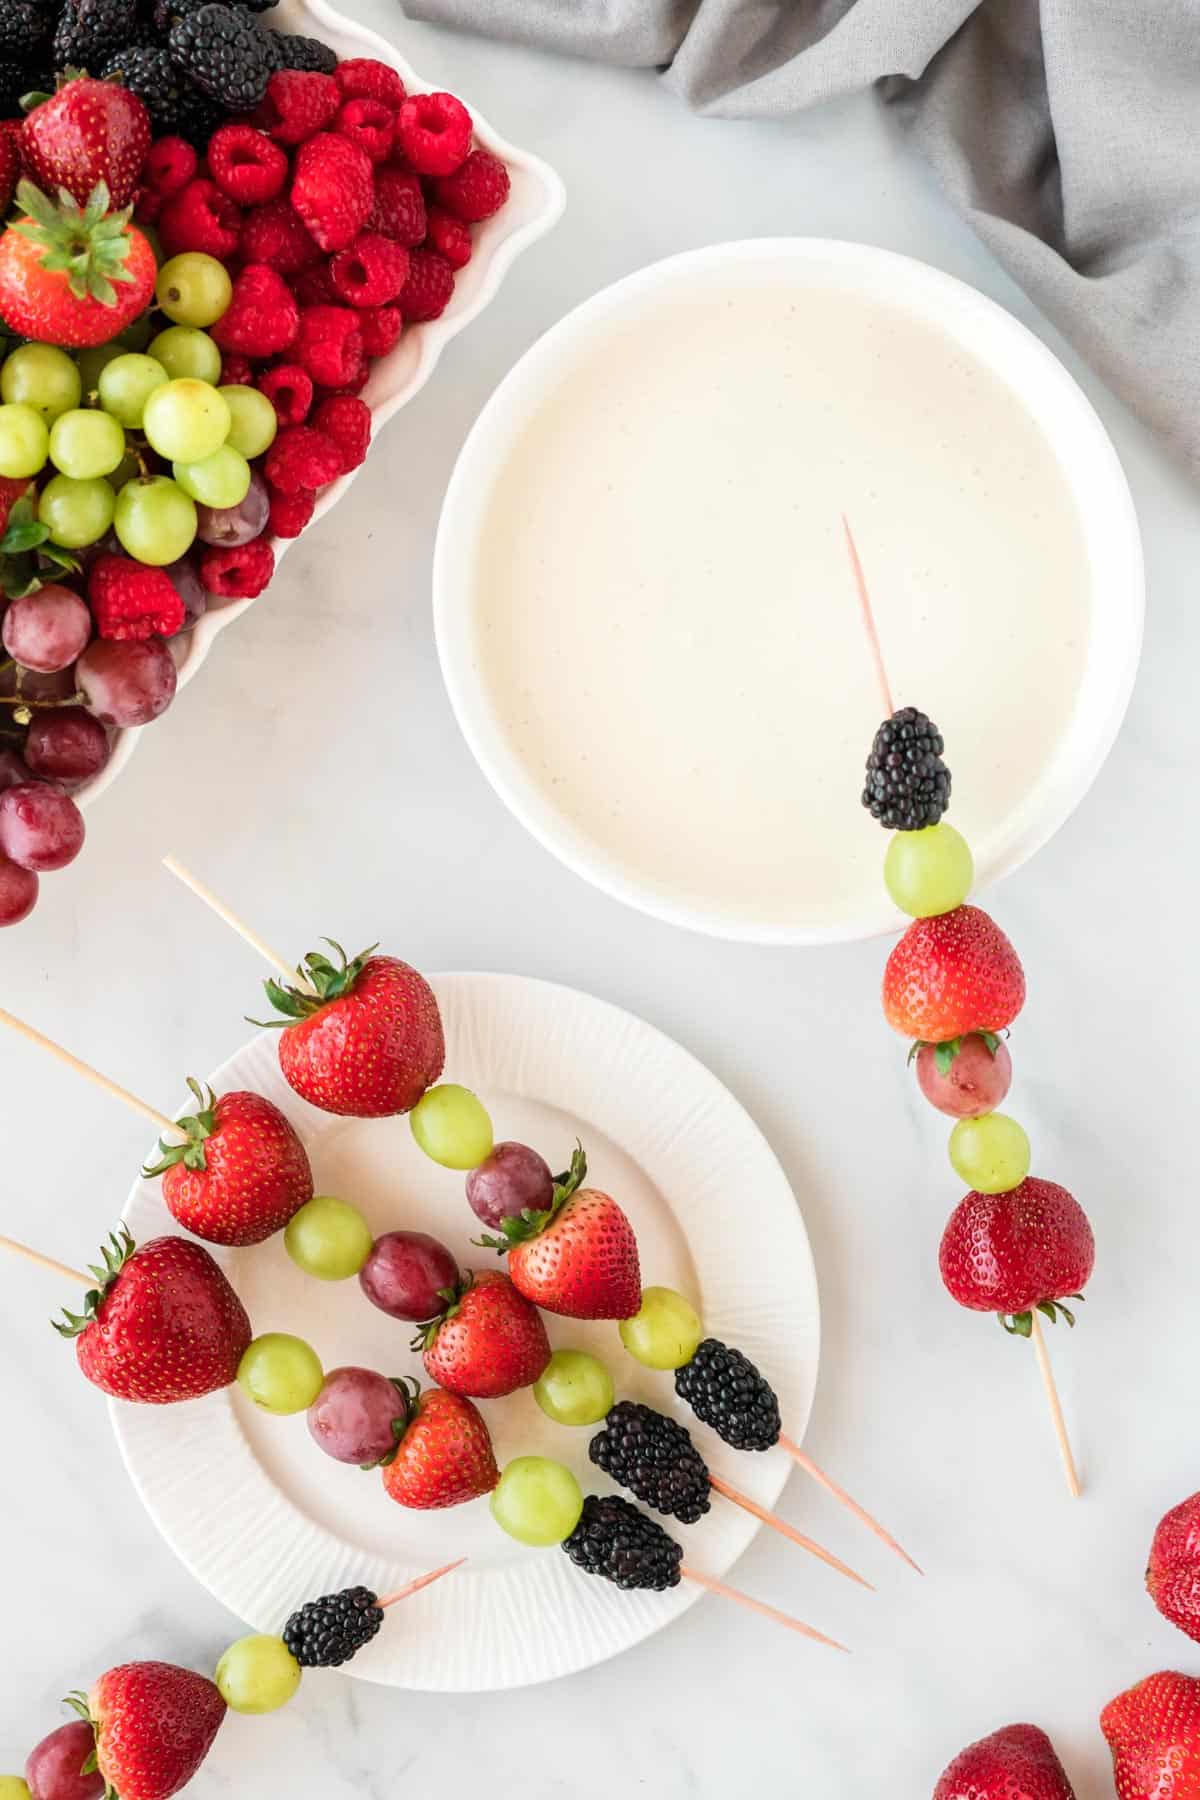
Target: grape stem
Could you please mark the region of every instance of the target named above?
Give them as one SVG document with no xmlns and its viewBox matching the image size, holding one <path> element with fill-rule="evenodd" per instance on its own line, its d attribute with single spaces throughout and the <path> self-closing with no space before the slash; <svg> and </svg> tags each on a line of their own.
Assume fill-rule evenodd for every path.
<svg viewBox="0 0 1200 1800">
<path fill-rule="evenodd" d="M 462 1566 L 468 1559 L 464 1556 L 446 1565 L 415 1578 L 405 1585 L 377 1601 L 379 1608 L 384 1609 L 406 1598 Z"/>
<path fill-rule="evenodd" d="M 34 699 L 19 693 L 9 695 L 0 695 L 0 705 L 8 705 L 18 708 L 27 708 L 36 710 L 60 708 L 66 706 L 77 706 L 84 703 L 84 696 L 79 691 L 63 698 Z"/>
</svg>

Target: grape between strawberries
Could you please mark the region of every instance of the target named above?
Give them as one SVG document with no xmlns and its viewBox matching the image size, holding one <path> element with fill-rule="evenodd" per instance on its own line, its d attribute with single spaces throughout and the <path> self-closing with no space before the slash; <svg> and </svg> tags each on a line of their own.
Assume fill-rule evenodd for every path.
<svg viewBox="0 0 1200 1800">
<path fill-rule="evenodd" d="M 268 1412 L 285 1415 L 307 1410 L 318 1396 L 324 1380 L 321 1364 L 314 1351 L 304 1340 L 287 1333 L 268 1333 L 255 1338 L 242 1356 L 237 1373 L 238 1385 L 256 1405 Z"/>
<path fill-rule="evenodd" d="M 534 1397 L 542 1411 L 556 1423 L 575 1427 L 593 1424 L 605 1417 L 613 1405 L 615 1394 L 612 1376 L 602 1361 L 586 1352 L 563 1349 L 555 1351 L 533 1388 Z"/>
<path fill-rule="evenodd" d="M 648 1287 L 642 1291 L 640 1308 L 634 1315 L 619 1322 L 619 1335 L 626 1350 L 644 1366 L 662 1370 L 679 1368 L 691 1360 L 704 1334 L 702 1322 L 694 1307 L 681 1294 L 664 1287 Z"/>
<path fill-rule="evenodd" d="M 454 1083 L 444 1083 L 427 1091 L 412 1110 L 410 1120 L 413 1136 L 420 1148 L 434 1161 L 447 1168 L 466 1171 L 474 1168 L 492 1152 L 493 1132 L 490 1117 L 480 1101 L 466 1088 Z"/>
<path fill-rule="evenodd" d="M 320 1280 L 344 1280 L 360 1272 L 372 1251 L 372 1234 L 364 1217 L 356 1208 L 332 1195 L 317 1195 L 293 1214 L 284 1231 L 284 1243 L 288 1254 L 300 1269 Z"/>
</svg>

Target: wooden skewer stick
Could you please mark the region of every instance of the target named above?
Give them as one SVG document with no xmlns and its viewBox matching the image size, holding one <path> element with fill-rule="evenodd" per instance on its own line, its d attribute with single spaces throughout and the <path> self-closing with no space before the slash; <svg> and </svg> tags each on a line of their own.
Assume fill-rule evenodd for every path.
<svg viewBox="0 0 1200 1800">
<path fill-rule="evenodd" d="M 832 1568 L 874 1592 L 873 1585 L 834 1555 L 776 1515 L 710 1471 L 709 1482 L 714 1489 L 735 1504 L 818 1558 Z"/>
<path fill-rule="evenodd" d="M 1047 1398 L 1070 1493 L 1075 1498 L 1079 1498 L 1082 1491 L 1046 1346 L 1036 1307 L 1031 1310 L 1031 1336 L 1039 1370 Z"/>
<path fill-rule="evenodd" d="M 916 1562 L 890 1534 L 872 1516 L 829 1476 L 793 1441 L 781 1433 L 778 1442 L 796 1464 L 811 1476 L 919 1574 L 925 1573 Z"/>
<path fill-rule="evenodd" d="M 80 1285 L 85 1291 L 93 1289 L 98 1285 L 94 1277 L 70 1267 L 7 1236 L 0 1234 L 0 1249 L 16 1255 L 71 1283 Z"/>
<path fill-rule="evenodd" d="M 38 1045 L 75 1072 L 150 1121 L 160 1133 L 175 1139 L 186 1141 L 186 1134 L 177 1123 L 92 1067 L 51 1039 L 0 1007 L 0 1022 L 28 1041 Z"/>
<path fill-rule="evenodd" d="M 264 960 L 274 968 L 286 982 L 297 985 L 306 992 L 313 992 L 311 985 L 298 968 L 290 964 L 195 875 L 173 855 L 167 855 L 162 860 L 164 867 L 185 885 Z"/>
<path fill-rule="evenodd" d="M 680 1573 L 683 1578 L 692 1581 L 710 1591 L 735 1602 L 760 1615 L 813 1640 L 846 1653 L 847 1647 L 789 1615 L 765 1603 L 749 1596 L 719 1580 L 681 1564 Z"/>
<path fill-rule="evenodd" d="M 378 1606 L 383 1610 L 407 1598 L 446 1575 L 462 1566 L 468 1559 L 464 1556 L 446 1565 L 415 1578 L 397 1590 L 377 1601 Z"/>
<path fill-rule="evenodd" d="M 883 658 L 877 627 L 858 551 L 848 520 L 842 514 L 842 522 L 862 615 L 862 619 L 886 717 L 894 715 L 895 708 Z"/>
</svg>

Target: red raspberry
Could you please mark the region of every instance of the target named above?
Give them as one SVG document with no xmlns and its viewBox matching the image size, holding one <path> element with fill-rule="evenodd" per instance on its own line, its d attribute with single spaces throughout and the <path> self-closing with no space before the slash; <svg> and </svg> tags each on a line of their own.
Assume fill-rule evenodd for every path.
<svg viewBox="0 0 1200 1800">
<path fill-rule="evenodd" d="M 221 368 L 221 385 L 253 385 L 254 377 L 252 366 L 249 358 L 240 352 L 223 352 Z"/>
<path fill-rule="evenodd" d="M 248 264 L 234 277 L 232 298 L 226 311 L 210 328 L 210 333 L 221 349 L 239 351 L 252 358 L 263 358 L 277 354 L 290 346 L 298 332 L 299 310 L 291 291 L 277 271 L 264 264 Z"/>
<path fill-rule="evenodd" d="M 383 102 L 367 97 L 355 97 L 345 101 L 339 110 L 334 129 L 362 148 L 373 164 L 384 162 L 391 153 L 394 127 L 394 115 Z"/>
<path fill-rule="evenodd" d="M 329 267 L 330 279 L 339 298 L 354 307 L 384 305 L 396 299 L 404 285 L 408 272 L 409 252 L 388 238 L 376 233 L 364 232 L 347 248 L 337 253 L 331 260 Z"/>
<path fill-rule="evenodd" d="M 372 164 L 365 152 L 346 138 L 330 131 L 309 138 L 296 152 L 290 200 L 321 249 L 332 251 L 347 246 L 364 226 L 373 206 Z"/>
<path fill-rule="evenodd" d="M 135 220 L 142 225 L 151 225 L 156 223 L 160 215 L 163 204 L 163 197 L 155 188 L 144 186 L 138 189 L 134 197 L 133 212 Z"/>
<path fill-rule="evenodd" d="M 448 93 L 438 92 L 410 97 L 403 102 L 397 116 L 395 139 L 396 147 L 415 171 L 422 175 L 446 176 L 462 164 L 470 149 L 473 126 L 470 114 L 460 101 Z"/>
<path fill-rule="evenodd" d="M 319 403 L 329 398 L 345 395 L 358 395 L 368 382 L 370 371 L 370 365 L 365 355 L 354 370 L 341 382 L 336 385 L 322 385 L 315 388 L 315 399 Z"/>
<path fill-rule="evenodd" d="M 454 287 L 454 272 L 447 260 L 435 251 L 416 249 L 410 252 L 409 273 L 398 300 L 405 322 L 414 323 L 435 319 L 443 313 L 452 295 Z"/>
<path fill-rule="evenodd" d="M 284 494 L 271 489 L 268 531 L 281 538 L 296 538 L 311 520 L 315 505 L 316 495 L 311 490 L 301 489 L 293 494 Z"/>
<path fill-rule="evenodd" d="M 371 58 L 350 58 L 339 63 L 333 76 L 344 97 L 364 96 L 381 101 L 395 113 L 406 98 L 406 90 L 398 73 L 386 64 Z"/>
<path fill-rule="evenodd" d="M 373 210 L 368 222 L 368 229 L 380 232 L 409 249 L 424 241 L 427 229 L 426 205 L 419 177 L 389 165 L 376 170 L 374 179 L 375 197 Z"/>
<path fill-rule="evenodd" d="M 168 637 L 180 630 L 185 620 L 184 602 L 167 574 L 161 569 L 143 564 L 125 556 L 105 553 L 96 558 L 88 572 L 88 597 L 99 637 L 110 640 L 147 639 L 153 635 Z"/>
<path fill-rule="evenodd" d="M 323 260 L 318 264 L 303 271 L 297 276 L 293 284 L 293 290 L 298 303 L 302 306 L 337 303 L 337 295 L 331 280 L 329 264 Z"/>
<path fill-rule="evenodd" d="M 501 160 L 486 150 L 475 149 L 455 172 L 434 183 L 434 195 L 436 202 L 458 218 L 468 222 L 479 222 L 493 215 L 504 205 L 510 190 L 510 180 L 507 168 Z"/>
<path fill-rule="evenodd" d="M 326 485 L 343 473 L 342 451 L 334 440 L 321 431 L 302 425 L 287 428 L 279 433 L 266 455 L 264 470 L 269 486 L 284 494 L 293 494 L 302 489 L 312 490 Z"/>
<path fill-rule="evenodd" d="M 261 204 L 281 194 L 288 175 L 288 159 L 284 151 L 263 132 L 246 123 L 229 123 L 219 128 L 209 142 L 207 153 L 208 166 L 213 179 L 224 192 L 244 206 Z"/>
<path fill-rule="evenodd" d="M 301 143 L 329 125 L 336 115 L 344 95 L 333 78 L 325 73 L 284 70 L 273 74 L 268 82 L 264 99 L 250 116 L 252 122 L 278 143 L 293 145 Z"/>
<path fill-rule="evenodd" d="M 362 308 L 358 313 L 363 350 L 367 357 L 380 357 L 389 353 L 399 339 L 403 326 L 403 316 L 398 306 L 393 305 L 374 308 Z"/>
<path fill-rule="evenodd" d="M 205 588 L 211 594 L 223 597 L 250 598 L 258 596 L 269 583 L 274 572 L 275 558 L 273 550 L 264 537 L 260 536 L 241 546 L 208 549 L 200 559 L 199 572 Z"/>
<path fill-rule="evenodd" d="M 239 247 L 242 260 L 267 264 L 283 275 L 295 274 L 320 259 L 322 253 L 289 201 L 282 195 L 247 214 L 242 226 Z"/>
<path fill-rule="evenodd" d="M 428 210 L 428 245 L 442 255 L 455 271 L 459 270 L 470 260 L 472 253 L 472 238 L 467 224 L 440 206 L 433 206 Z"/>
<path fill-rule="evenodd" d="M 361 331 L 354 310 L 336 305 L 317 305 L 302 309 L 295 349 L 295 360 L 319 383 L 336 389 L 353 378 L 363 360 Z"/>
<path fill-rule="evenodd" d="M 282 364 L 262 372 L 257 383 L 258 389 L 270 399 L 275 410 L 280 428 L 302 424 L 307 417 L 313 401 L 313 383 L 306 371 L 296 364 Z"/>
<path fill-rule="evenodd" d="M 187 251 L 201 251 L 227 262 L 237 250 L 242 215 L 231 199 L 209 180 L 196 177 L 166 202 L 160 215 L 159 232 L 164 251 L 168 257 Z"/>
<path fill-rule="evenodd" d="M 370 408 L 359 398 L 349 395 L 336 395 L 323 400 L 313 416 L 313 426 L 332 440 L 340 453 L 342 472 L 347 472 L 360 466 L 366 457 L 371 437 L 372 423 Z"/>
<path fill-rule="evenodd" d="M 151 144 L 142 169 L 143 180 L 165 199 L 179 191 L 196 175 L 198 164 L 196 151 L 190 143 L 178 136 L 166 136 Z"/>
</svg>

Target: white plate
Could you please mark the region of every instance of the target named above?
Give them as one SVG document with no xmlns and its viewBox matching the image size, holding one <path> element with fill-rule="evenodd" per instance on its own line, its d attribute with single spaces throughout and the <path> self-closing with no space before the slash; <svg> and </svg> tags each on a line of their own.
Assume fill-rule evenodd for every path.
<svg viewBox="0 0 1200 1800">
<path fill-rule="evenodd" d="M 388 356 L 375 360 L 363 396 L 372 409 L 374 457 L 380 428 L 426 384 L 447 345 L 492 302 L 515 259 L 554 226 L 565 206 L 565 189 L 557 173 L 544 161 L 503 138 L 462 94 L 474 120 L 476 141 L 506 162 L 511 180 L 510 194 L 501 212 L 472 229 L 474 248 L 471 260 L 456 276 L 453 299 L 440 319 L 408 328 Z M 430 92 L 435 85 L 423 79 L 386 40 L 322 0 L 281 0 L 270 19 L 271 28 L 318 38 L 334 49 L 340 58 L 372 57 L 396 69 L 409 92 Z M 172 640 L 181 687 L 197 673 L 217 635 L 255 601 L 210 597 L 208 609 L 191 632 Z M 106 769 L 74 795 L 82 806 L 97 798 L 120 775 L 145 727 L 118 732 Z M 356 469 L 323 489 L 314 508 L 313 524 L 337 503 L 357 474 Z M 277 569 L 293 539 L 274 539 Z"/>
<path fill-rule="evenodd" d="M 360 1582 L 381 1593 L 462 1553 L 468 1566 L 406 1603 L 347 1672 L 381 1683 L 414 1689 L 480 1691 L 535 1683 L 590 1666 L 642 1640 L 695 1603 L 701 1590 L 686 1582 L 666 1594 L 626 1593 L 578 1572 L 559 1549 L 523 1549 L 492 1522 L 486 1501 L 423 1515 L 390 1502 L 378 1476 L 329 1461 L 311 1442 L 304 1419 L 257 1414 L 236 1388 L 170 1408 L 111 1403 L 114 1428 L 131 1477 L 159 1530 L 198 1580 L 256 1629 L 276 1631 L 300 1602 Z M 477 1090 L 492 1112 L 498 1138 L 526 1138 L 562 1167 L 578 1134 L 588 1148 L 590 1176 L 626 1206 L 638 1234 L 644 1280 L 688 1291 L 713 1335 L 744 1348 L 775 1384 L 789 1435 L 802 1436 L 813 1400 L 819 1347 L 818 1294 L 807 1234 L 788 1182 L 760 1131 L 716 1078 L 679 1046 L 637 1018 L 581 992 L 504 974 L 452 974 L 432 978 L 446 1028 L 447 1074 Z M 436 1168 L 415 1148 L 407 1120 L 343 1121 L 317 1111 L 293 1095 L 278 1071 L 275 1035 L 263 1033 L 213 1075 L 218 1090 L 244 1084 L 280 1104 L 306 1141 L 319 1191 L 332 1191 L 362 1207 L 377 1232 L 404 1226 L 432 1231 L 476 1267 L 496 1260 L 468 1246 L 478 1227 L 464 1200 L 462 1176 Z M 314 1282 L 294 1268 L 279 1237 L 252 1249 L 219 1254 L 259 1331 L 285 1329 L 310 1339 L 328 1369 L 351 1361 L 395 1373 L 421 1373 L 407 1346 L 411 1329 L 372 1308 L 356 1283 Z M 738 1456 L 676 1403 L 671 1377 L 643 1369 L 623 1352 L 615 1325 L 546 1318 L 552 1343 L 590 1348 L 610 1362 L 619 1391 L 684 1417 L 710 1463 L 767 1506 L 776 1503 L 790 1468 L 783 1451 Z M 586 1457 L 590 1431 L 553 1426 L 527 1391 L 483 1406 L 501 1463 L 521 1452 L 547 1453 L 573 1465 L 586 1492 L 610 1488 Z M 670 1526 L 698 1568 L 722 1576 L 755 1535 L 756 1521 L 720 1498 L 695 1527 Z M 173 1228 L 155 1182 L 138 1183 L 124 1215 L 139 1242 Z"/>
</svg>

